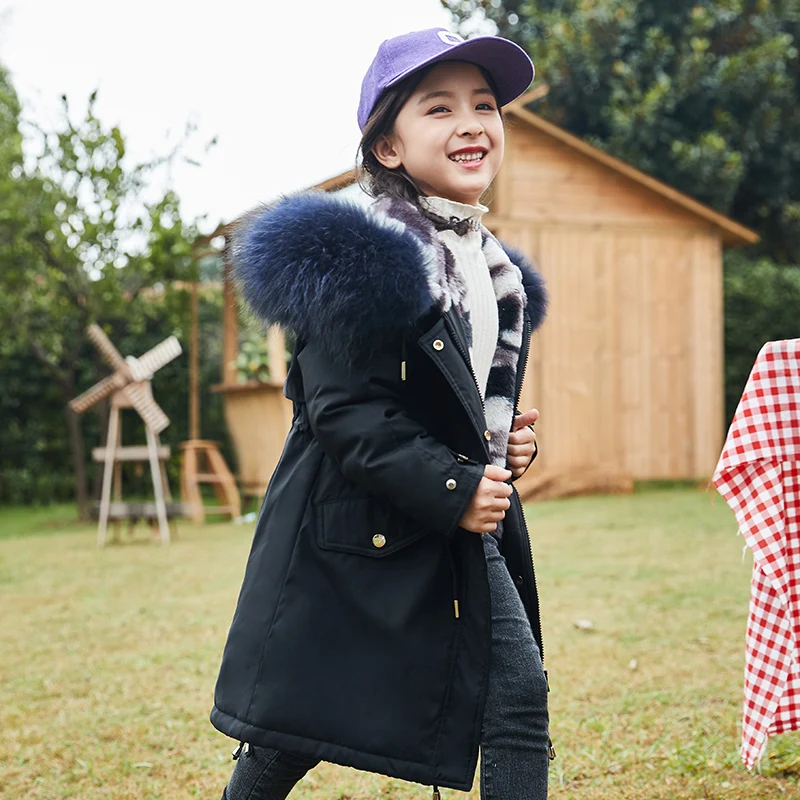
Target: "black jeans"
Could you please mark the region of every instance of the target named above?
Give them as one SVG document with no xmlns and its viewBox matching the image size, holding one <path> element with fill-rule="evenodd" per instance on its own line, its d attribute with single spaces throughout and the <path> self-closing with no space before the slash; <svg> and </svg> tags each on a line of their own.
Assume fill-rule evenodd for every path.
<svg viewBox="0 0 800 800">
<path fill-rule="evenodd" d="M 486 534 L 483 538 L 488 570 L 492 605 L 492 645 L 489 682 L 481 741 L 481 763 L 480 790 L 482 800 L 546 800 L 548 788 L 548 727 L 547 688 L 540 655 L 519 596 L 493 536 Z M 318 764 L 317 760 L 265 748 L 253 747 L 240 755 L 223 796 L 224 800 L 284 800 L 299 780 Z"/>
</svg>

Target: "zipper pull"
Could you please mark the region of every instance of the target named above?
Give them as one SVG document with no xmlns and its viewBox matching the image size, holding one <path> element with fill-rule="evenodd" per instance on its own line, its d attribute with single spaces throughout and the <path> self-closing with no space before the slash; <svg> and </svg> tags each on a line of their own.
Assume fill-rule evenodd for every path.
<svg viewBox="0 0 800 800">
<path fill-rule="evenodd" d="M 548 752 L 549 760 L 555 760 L 556 756 L 556 751 L 552 742 L 552 741 L 548 735 Z"/>
<path fill-rule="evenodd" d="M 441 795 L 438 786 L 434 785 L 433 788 L 432 800 L 441 800 Z"/>
<path fill-rule="evenodd" d="M 458 599 L 454 599 L 454 609 L 455 617 L 457 620 L 460 616 L 459 609 L 459 603 Z"/>
<path fill-rule="evenodd" d="M 407 364 L 406 341 L 405 336 L 403 336 L 401 344 L 401 381 L 403 382 L 407 380 Z"/>
<path fill-rule="evenodd" d="M 252 755 L 250 743 L 242 741 L 232 752 L 232 760 L 238 760 L 243 753 L 246 757 L 250 757 Z"/>
</svg>

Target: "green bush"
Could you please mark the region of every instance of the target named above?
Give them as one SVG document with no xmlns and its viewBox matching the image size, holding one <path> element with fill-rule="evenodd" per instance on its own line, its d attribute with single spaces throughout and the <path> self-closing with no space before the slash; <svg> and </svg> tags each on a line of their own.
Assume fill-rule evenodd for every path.
<svg viewBox="0 0 800 800">
<path fill-rule="evenodd" d="M 780 265 L 765 257 L 751 262 L 741 253 L 736 251 L 726 254 L 724 272 L 725 321 L 725 395 L 727 420 L 731 420 L 755 359 L 762 346 L 769 341 L 800 337 L 800 267 Z"/>
</svg>

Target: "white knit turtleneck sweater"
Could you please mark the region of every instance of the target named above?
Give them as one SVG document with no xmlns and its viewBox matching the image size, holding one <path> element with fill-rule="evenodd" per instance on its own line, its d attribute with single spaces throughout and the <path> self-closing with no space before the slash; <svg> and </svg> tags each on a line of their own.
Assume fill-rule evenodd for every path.
<svg viewBox="0 0 800 800">
<path fill-rule="evenodd" d="M 468 231 L 462 236 L 451 230 L 441 230 L 438 235 L 452 253 L 457 266 L 463 274 L 467 286 L 466 307 L 469 311 L 473 338 L 470 356 L 481 395 L 485 398 L 486 386 L 497 344 L 499 331 L 497 302 L 488 266 L 482 250 L 480 223 L 488 208 L 482 205 L 474 206 L 439 197 L 422 196 L 419 201 L 426 209 L 446 219 L 456 218 L 460 220 L 469 219 L 472 223 Z"/>
</svg>

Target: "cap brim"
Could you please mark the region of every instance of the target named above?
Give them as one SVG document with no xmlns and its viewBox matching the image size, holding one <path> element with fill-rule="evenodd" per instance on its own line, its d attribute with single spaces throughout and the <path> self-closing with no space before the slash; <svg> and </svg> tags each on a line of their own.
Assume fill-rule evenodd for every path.
<svg viewBox="0 0 800 800">
<path fill-rule="evenodd" d="M 534 66 L 530 58 L 523 49 L 511 41 L 496 36 L 479 36 L 467 40 L 413 67 L 392 80 L 386 88 L 395 85 L 410 75 L 426 67 L 436 63 L 453 60 L 461 60 L 470 62 L 482 67 L 491 75 L 498 93 L 498 103 L 502 106 L 511 102 L 527 90 L 535 76 Z"/>
</svg>

